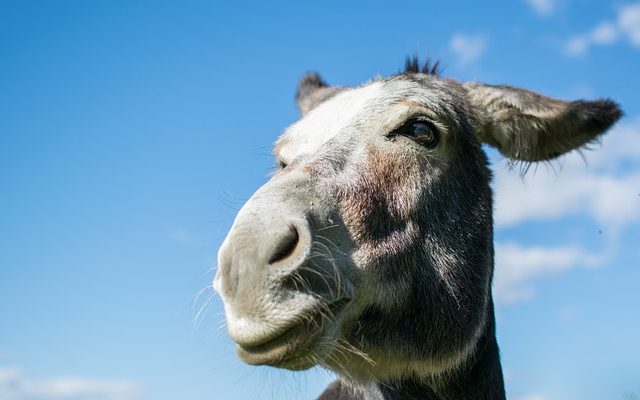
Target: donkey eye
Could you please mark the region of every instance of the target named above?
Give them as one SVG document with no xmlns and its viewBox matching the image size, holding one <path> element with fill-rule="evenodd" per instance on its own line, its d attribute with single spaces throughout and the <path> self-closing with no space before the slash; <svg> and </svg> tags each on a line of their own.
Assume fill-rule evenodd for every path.
<svg viewBox="0 0 640 400">
<path fill-rule="evenodd" d="M 407 136 L 420 144 L 428 148 L 433 148 L 438 144 L 439 138 L 439 133 L 436 127 L 430 122 L 422 120 L 409 120 L 392 134 Z"/>
<path fill-rule="evenodd" d="M 439 138 L 438 132 L 436 128 L 431 123 L 424 121 L 414 121 L 409 124 L 406 135 L 411 137 L 419 143 L 427 147 L 432 148 L 436 146 L 438 142 Z"/>
</svg>

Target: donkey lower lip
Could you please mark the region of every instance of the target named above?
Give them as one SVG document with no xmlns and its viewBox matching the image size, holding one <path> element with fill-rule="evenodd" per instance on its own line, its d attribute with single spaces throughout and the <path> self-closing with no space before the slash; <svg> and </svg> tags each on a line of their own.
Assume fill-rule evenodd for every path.
<svg viewBox="0 0 640 400">
<path fill-rule="evenodd" d="M 237 344 L 237 352 L 240 358 L 245 362 L 252 365 L 264 365 L 281 366 L 289 369 L 289 361 L 298 358 L 309 350 L 314 347 L 317 338 L 322 336 L 325 330 L 324 321 L 328 318 L 327 311 L 334 316 L 341 311 L 350 303 L 351 299 L 341 299 L 321 308 L 307 316 L 297 318 L 299 322 L 273 336 L 266 338 L 254 345 L 247 345 Z"/>
<path fill-rule="evenodd" d="M 309 332 L 305 323 L 301 323 L 292 327 L 274 338 L 270 339 L 263 343 L 255 346 L 245 346 L 238 344 L 237 351 L 241 359 L 247 363 L 253 365 L 273 365 L 284 361 L 288 358 L 294 356 L 297 351 L 306 346 L 308 342 L 312 340 L 315 335 Z"/>
</svg>

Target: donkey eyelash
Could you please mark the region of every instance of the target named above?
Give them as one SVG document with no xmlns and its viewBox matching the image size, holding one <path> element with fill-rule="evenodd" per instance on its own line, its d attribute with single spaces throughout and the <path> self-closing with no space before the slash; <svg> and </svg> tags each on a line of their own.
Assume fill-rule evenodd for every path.
<svg viewBox="0 0 640 400">
<path fill-rule="evenodd" d="M 435 129 L 440 129 L 440 124 L 436 123 L 430 118 L 421 114 L 406 118 L 394 128 L 389 131 L 385 136 L 392 136 L 400 134 L 402 130 L 413 123 L 418 122 L 424 123 L 432 125 Z"/>
</svg>

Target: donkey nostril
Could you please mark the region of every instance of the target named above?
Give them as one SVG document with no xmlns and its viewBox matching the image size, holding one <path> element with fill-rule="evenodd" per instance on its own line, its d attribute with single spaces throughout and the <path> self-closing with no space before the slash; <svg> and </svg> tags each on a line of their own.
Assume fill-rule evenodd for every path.
<svg viewBox="0 0 640 400">
<path fill-rule="evenodd" d="M 294 226 L 291 226 L 285 235 L 278 239 L 274 252 L 268 262 L 270 264 L 278 262 L 283 260 L 287 258 L 293 254 L 299 242 L 299 234 L 297 230 Z"/>
</svg>

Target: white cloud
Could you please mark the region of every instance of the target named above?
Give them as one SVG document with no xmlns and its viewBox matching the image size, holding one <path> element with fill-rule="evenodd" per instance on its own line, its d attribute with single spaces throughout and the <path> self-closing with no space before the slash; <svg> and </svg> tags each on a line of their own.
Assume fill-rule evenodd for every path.
<svg viewBox="0 0 640 400">
<path fill-rule="evenodd" d="M 504 228 L 535 220 L 546 220 L 572 215 L 583 215 L 597 222 L 602 226 L 616 231 L 629 224 L 636 223 L 640 220 L 640 142 L 640 118 L 617 126 L 604 136 L 601 146 L 597 146 L 591 151 L 586 151 L 583 159 L 579 153 L 574 152 L 561 159 L 557 170 L 548 165 L 543 164 L 532 168 L 524 178 L 502 166 L 495 166 L 494 189 L 496 193 L 495 218 L 497 227 Z"/>
<path fill-rule="evenodd" d="M 573 56 L 577 56 L 586 54 L 591 44 L 589 38 L 589 34 L 584 35 L 577 35 L 573 37 L 568 40 L 565 46 L 565 50 L 568 55 Z"/>
<path fill-rule="evenodd" d="M 495 248 L 496 256 L 496 269 L 493 287 L 494 296 L 499 303 L 513 303 L 531 298 L 534 294 L 532 282 L 541 278 L 557 275 L 578 267 L 596 267 L 602 264 L 599 256 L 577 246 L 555 247 L 551 248 L 541 247 L 524 247 L 515 243 L 497 243 Z"/>
<path fill-rule="evenodd" d="M 578 56 L 586 54 L 593 45 L 607 45 L 615 43 L 621 39 L 626 39 L 633 47 L 640 47 L 640 3 L 636 3 L 624 6 L 618 9 L 617 17 L 615 21 L 603 21 L 591 30 L 585 33 L 573 36 L 565 43 L 565 50 L 568 55 L 573 56 Z"/>
<path fill-rule="evenodd" d="M 606 243 L 615 243 L 617 235 L 628 226 L 640 224 L 640 118 L 618 125 L 604 136 L 602 145 L 584 155 L 587 162 L 577 154 L 571 154 L 562 159 L 556 170 L 544 165 L 521 178 L 517 171 L 510 171 L 504 166 L 495 167 L 494 189 L 496 194 L 495 216 L 497 229 L 513 227 L 529 222 L 557 220 L 569 216 L 575 216 L 595 221 L 602 230 Z M 605 263 L 611 249 L 606 248 L 599 253 L 594 253 L 580 246 L 560 244 L 556 247 L 525 246 L 514 243 L 496 243 L 496 273 L 493 292 L 500 303 L 511 303 L 531 298 L 534 294 L 533 282 L 543 278 L 561 274 L 575 268 L 596 267 Z"/>
<path fill-rule="evenodd" d="M 566 306 L 560 307 L 557 311 L 557 317 L 562 321 L 568 322 L 572 322 L 579 318 L 581 313 L 579 309 L 574 306 L 568 305 L 564 305 Z"/>
<path fill-rule="evenodd" d="M 0 399 L 5 400 L 137 400 L 141 399 L 140 386 L 130 382 L 90 379 L 72 377 L 43 379 L 27 377 L 18 368 L 0 367 Z"/>
<path fill-rule="evenodd" d="M 472 63 L 480 58 L 485 53 L 488 42 L 486 37 L 481 34 L 469 34 L 457 33 L 452 36 L 449 44 L 450 50 L 454 53 L 457 58 L 459 63 L 463 65 Z"/>
<path fill-rule="evenodd" d="M 635 3 L 637 4 L 628 5 L 620 9 L 618 16 L 618 27 L 622 32 L 635 47 L 640 47 L 640 3 Z"/>
<path fill-rule="evenodd" d="M 525 0 L 528 5 L 538 14 L 542 16 L 549 16 L 553 14 L 556 9 L 557 5 L 556 0 Z"/>
<path fill-rule="evenodd" d="M 544 395 L 540 394 L 532 394 L 534 395 L 529 395 L 522 397 L 518 397 L 517 400 L 549 400 L 550 398 Z"/>
<path fill-rule="evenodd" d="M 604 22 L 594 28 L 591 33 L 591 39 L 594 43 L 599 44 L 608 44 L 612 43 L 616 41 L 618 37 L 618 32 L 617 27 L 613 24 L 609 22 Z"/>
</svg>

